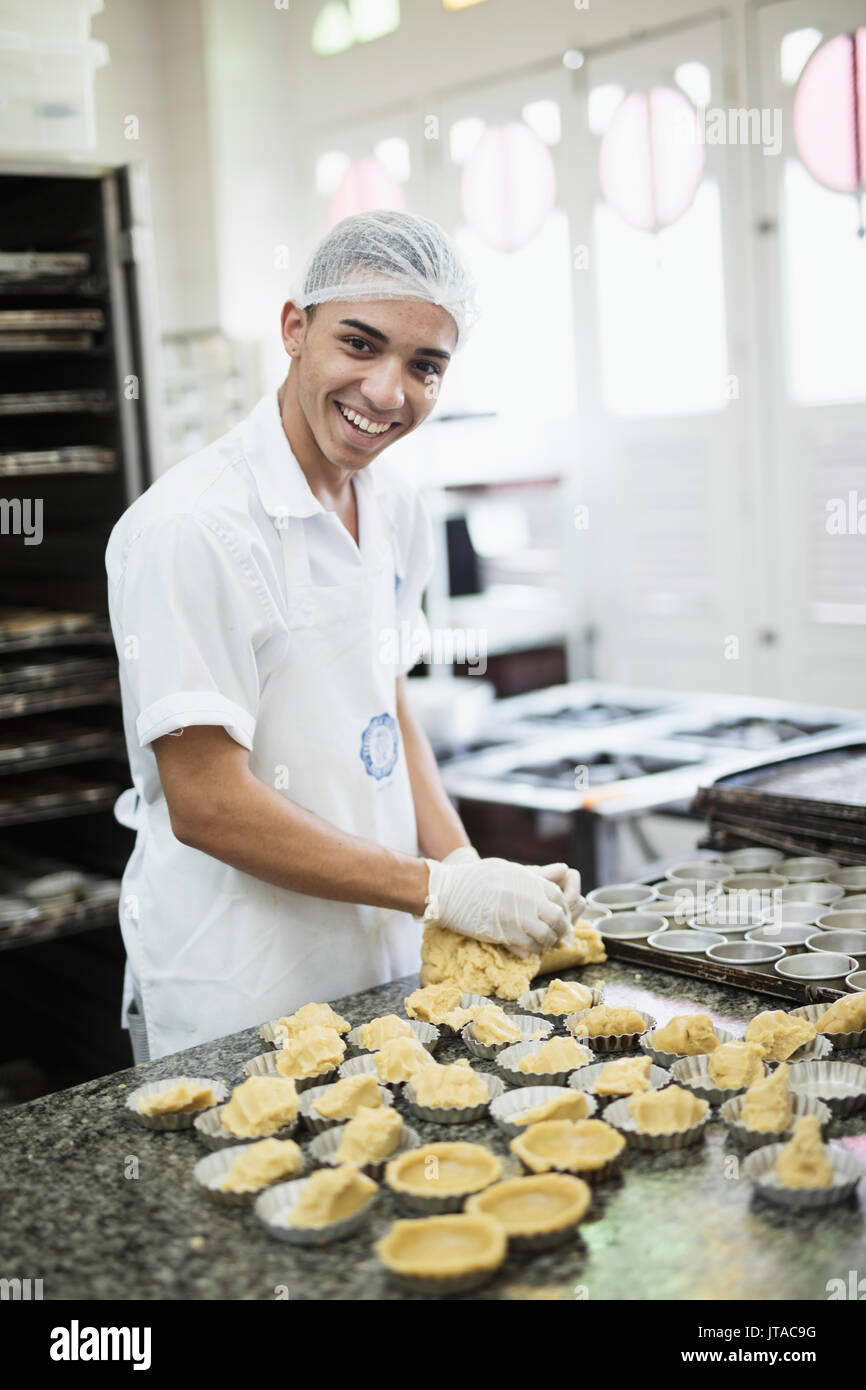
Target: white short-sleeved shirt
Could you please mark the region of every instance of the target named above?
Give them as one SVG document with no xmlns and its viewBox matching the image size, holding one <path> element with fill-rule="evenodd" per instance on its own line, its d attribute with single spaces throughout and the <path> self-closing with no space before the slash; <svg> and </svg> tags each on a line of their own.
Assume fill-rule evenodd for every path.
<svg viewBox="0 0 866 1390">
<path fill-rule="evenodd" d="M 394 611 L 398 625 L 421 635 L 427 631 L 420 601 L 433 567 L 432 529 L 427 509 L 394 460 L 377 458 L 355 475 L 361 552 L 337 515 L 321 507 L 291 450 L 274 393 L 264 396 L 247 419 L 207 448 L 171 468 L 126 510 L 112 531 L 106 553 L 111 624 L 118 653 L 125 737 L 132 777 L 143 811 L 136 847 L 125 874 L 121 921 L 130 964 L 124 1003 L 142 985 L 149 1034 L 160 1034 L 154 1056 L 263 1020 L 260 1004 L 248 998 L 233 1012 L 228 991 L 221 1020 L 185 1028 L 180 1001 L 148 1008 L 148 980 L 156 981 L 150 1000 L 171 995 L 172 972 L 182 972 L 193 995 L 213 968 L 213 951 L 226 955 L 234 939 L 231 913 L 219 905 L 244 893 L 254 896 L 262 884 L 174 840 L 151 743 L 156 738 L 191 725 L 219 724 L 242 746 L 253 751 L 264 692 L 287 658 L 293 623 L 287 610 L 286 525 L 302 526 L 311 585 L 324 587 L 354 583 L 368 561 L 364 538 L 385 537 L 393 552 Z M 192 896 L 184 912 L 199 912 L 170 961 L 152 922 L 177 910 L 170 899 L 189 874 L 195 879 L 198 909 Z M 372 949 L 357 973 L 335 967 L 332 997 L 379 982 L 370 975 L 406 965 Z M 269 899 L 310 922 L 310 899 L 268 886 Z M 340 777 L 340 767 L 330 767 L 323 747 L 323 774 Z M 291 1007 L 284 980 L 279 1009 Z M 412 660 L 398 661 L 394 674 L 406 672 Z M 309 998 L 298 975 L 299 1003 Z M 207 946 L 197 956 L 207 918 Z"/>
</svg>

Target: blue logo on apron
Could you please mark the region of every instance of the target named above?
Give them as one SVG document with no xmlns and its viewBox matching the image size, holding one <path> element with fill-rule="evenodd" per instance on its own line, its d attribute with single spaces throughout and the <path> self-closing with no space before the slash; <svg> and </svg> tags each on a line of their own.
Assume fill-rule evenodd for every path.
<svg viewBox="0 0 866 1390">
<path fill-rule="evenodd" d="M 360 755 L 368 774 L 379 780 L 388 776 L 396 765 L 399 749 L 399 742 L 397 726 L 393 717 L 387 712 L 371 719 L 363 733 L 361 742 Z"/>
</svg>

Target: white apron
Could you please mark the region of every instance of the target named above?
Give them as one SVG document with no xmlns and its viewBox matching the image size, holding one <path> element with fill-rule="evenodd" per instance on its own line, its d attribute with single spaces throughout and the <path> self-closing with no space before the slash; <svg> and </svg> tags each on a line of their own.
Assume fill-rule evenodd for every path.
<svg viewBox="0 0 866 1390">
<path fill-rule="evenodd" d="M 419 969 L 421 925 L 411 914 L 311 897 L 272 886 L 178 842 L 172 834 L 164 798 L 148 807 L 123 882 L 121 919 L 131 965 L 124 996 L 128 999 L 137 976 L 152 1059 L 283 1015 L 310 1001 L 328 1001 L 411 973 Z M 289 516 L 280 530 L 285 566 L 289 634 L 285 654 L 262 687 L 250 766 L 260 780 L 342 830 L 411 855 L 418 854 L 417 831 L 407 766 L 396 714 L 396 671 L 380 659 L 381 630 L 397 628 L 391 521 L 374 498 L 371 479 L 361 478 L 356 489 L 362 557 L 356 581 L 325 587 L 311 583 L 303 519 Z"/>
</svg>

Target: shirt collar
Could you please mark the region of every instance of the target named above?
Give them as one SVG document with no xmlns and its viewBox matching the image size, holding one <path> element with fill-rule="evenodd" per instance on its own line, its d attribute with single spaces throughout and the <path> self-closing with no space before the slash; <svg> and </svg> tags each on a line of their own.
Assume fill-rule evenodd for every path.
<svg viewBox="0 0 866 1390">
<path fill-rule="evenodd" d="M 243 440 L 245 457 L 254 476 L 265 511 L 273 518 L 298 517 L 303 518 L 328 511 L 314 495 L 284 431 L 276 391 L 262 397 L 244 423 Z M 355 483 L 368 494 L 381 498 L 381 481 L 374 467 L 375 461 L 355 474 Z"/>
</svg>

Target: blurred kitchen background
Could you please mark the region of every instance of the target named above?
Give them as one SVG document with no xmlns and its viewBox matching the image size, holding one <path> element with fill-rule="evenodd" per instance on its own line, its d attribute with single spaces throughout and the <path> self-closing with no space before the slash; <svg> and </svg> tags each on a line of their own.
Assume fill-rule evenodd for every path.
<svg viewBox="0 0 866 1390">
<path fill-rule="evenodd" d="M 134 838 L 112 809 L 128 782 L 104 590 L 103 547 L 117 515 L 157 475 L 233 426 L 286 372 L 278 315 L 300 264 L 334 221 L 370 207 L 406 208 L 438 220 L 455 238 L 477 277 L 484 318 L 451 366 L 432 419 L 392 452 L 425 495 L 435 524 L 439 563 L 424 605 L 445 657 L 416 668 L 413 687 L 446 780 L 479 850 L 535 863 L 568 858 L 592 885 L 643 876 L 651 863 L 699 849 L 706 824 L 689 809 L 696 790 L 725 774 L 805 750 L 845 750 L 866 737 L 866 17 L 858 0 L 261 0 L 0 0 L 0 466 L 5 499 L 0 568 L 0 1095 L 19 1097 L 126 1065 L 129 1050 L 119 1024 L 122 949 L 116 924 L 118 880 Z M 44 501 L 45 537 L 30 549 L 14 524 L 36 491 Z"/>
</svg>

